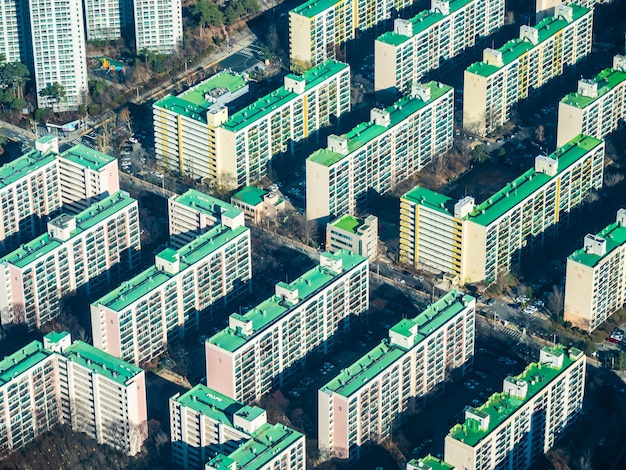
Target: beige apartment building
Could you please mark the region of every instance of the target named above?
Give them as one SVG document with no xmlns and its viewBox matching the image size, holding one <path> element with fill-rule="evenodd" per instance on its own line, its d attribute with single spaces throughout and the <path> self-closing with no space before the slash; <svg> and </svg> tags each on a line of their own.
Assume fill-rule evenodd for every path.
<svg viewBox="0 0 626 470">
<path fill-rule="evenodd" d="M 556 6 L 569 4 L 570 2 L 563 0 L 536 0 L 535 9 L 535 21 L 538 23 L 545 18 L 550 16 L 554 16 Z M 607 3 L 611 0 L 577 0 L 575 3 L 582 7 L 592 9 L 596 3 Z"/>
<path fill-rule="evenodd" d="M 623 122 L 626 117 L 626 56 L 618 55 L 613 58 L 613 67 L 602 71 L 592 79 L 579 79 L 577 92 L 568 94 L 559 102 L 557 132 L 557 146 L 561 145 L 580 133 L 599 138 L 603 138 L 617 129 Z"/>
<path fill-rule="evenodd" d="M 623 307 L 626 300 L 626 209 L 620 209 L 617 213 L 616 221 L 605 228 L 595 235 L 589 233 L 584 239 L 584 247 L 570 255 L 567 260 L 564 308 L 564 320 L 569 322 L 583 330 L 590 332 L 595 329 L 610 316 Z"/>
<path fill-rule="evenodd" d="M 463 127 L 468 130 L 483 135 L 490 133 L 510 119 L 512 111 L 520 100 L 527 99 L 532 92 L 563 73 L 588 55 L 591 51 L 592 40 L 593 10 L 573 4 L 566 6 L 562 5 L 556 6 L 555 15 L 544 19 L 534 27 L 521 26 L 519 38 L 511 40 L 498 49 L 487 48 L 483 52 L 483 60 L 469 66 L 464 73 Z"/>
<path fill-rule="evenodd" d="M 348 250 L 374 261 L 378 255 L 378 217 L 371 215 L 364 218 L 359 218 L 348 215 L 344 215 L 328 223 L 326 229 L 326 249 L 331 252 L 335 252 L 344 249 Z"/>
<path fill-rule="evenodd" d="M 429 72 L 440 67 L 442 63 L 456 57 L 466 49 L 476 45 L 478 40 L 492 34 L 504 25 L 505 0 L 431 0 L 430 10 L 424 10 L 411 19 L 395 18 L 393 30 L 385 33 L 375 40 L 375 77 L 374 82 L 376 91 L 410 92 L 413 83 L 417 83 Z"/>
<path fill-rule="evenodd" d="M 578 350 L 558 345 L 541 349 L 539 362 L 529 364 L 520 375 L 507 377 L 503 384 L 503 391 L 494 393 L 484 404 L 476 408 L 469 407 L 465 412 L 465 421 L 453 427 L 445 439 L 444 461 L 455 468 L 470 470 L 489 470 L 497 468 L 524 470 L 528 468 L 543 454 L 551 449 L 563 431 L 581 413 L 584 394 L 586 365 L 584 352 Z"/>
<path fill-rule="evenodd" d="M 247 186 L 231 196 L 231 204 L 244 212 L 245 218 L 251 221 L 257 225 L 268 219 L 275 219 L 286 210 L 286 201 L 277 192 L 264 190 L 255 186 Z"/>
<path fill-rule="evenodd" d="M 291 282 L 281 282 L 275 285 L 275 294 L 255 307 L 242 314 L 234 313 L 229 316 L 229 326 L 206 341 L 207 386 L 234 399 L 247 403 L 259 400 L 262 395 L 279 386 L 306 364 L 306 356 L 314 350 L 327 355 L 333 348 L 333 336 L 350 328 L 352 319 L 366 311 L 369 305 L 369 282 L 368 259 L 344 250 L 334 253 L 321 253 L 319 265 Z"/>
<path fill-rule="evenodd" d="M 389 329 L 389 337 L 350 366 L 346 368 L 318 391 L 318 418 L 319 450 L 331 452 L 339 458 L 358 458 L 363 445 L 369 442 L 377 442 L 389 436 L 402 422 L 402 414 L 416 410 L 416 405 L 421 404 L 447 379 L 451 370 L 458 369 L 464 374 L 471 369 L 474 354 L 475 298 L 452 290 L 413 319 L 404 319 Z"/>
<path fill-rule="evenodd" d="M 581 204 L 592 191 L 602 187 L 604 159 L 604 141 L 581 134 L 548 156 L 537 156 L 534 166 L 478 205 L 472 196 L 467 196 L 455 202 L 452 198 L 418 186 L 402 196 L 400 211 L 400 262 L 416 267 L 449 274 L 462 283 L 485 282 L 490 283 L 518 263 L 523 253 L 557 234 L 560 226 L 567 225 L 572 211 Z"/>
</svg>

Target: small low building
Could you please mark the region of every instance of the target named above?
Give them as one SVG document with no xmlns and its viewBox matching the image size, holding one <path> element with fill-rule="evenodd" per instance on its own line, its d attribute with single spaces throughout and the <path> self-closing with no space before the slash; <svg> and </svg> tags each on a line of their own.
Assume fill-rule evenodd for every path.
<svg viewBox="0 0 626 470">
<path fill-rule="evenodd" d="M 375 215 L 370 215 L 363 219 L 348 215 L 344 215 L 327 224 L 326 237 L 326 242 L 327 250 L 333 252 L 343 249 L 346 249 L 365 257 L 372 261 L 377 257 L 378 251 L 378 219 Z"/>
<path fill-rule="evenodd" d="M 269 191 L 253 186 L 246 186 L 231 197 L 231 204 L 244 211 L 245 217 L 256 224 L 260 224 L 264 218 L 276 218 L 278 214 L 285 211 L 286 206 L 286 202 L 278 193 Z"/>
</svg>

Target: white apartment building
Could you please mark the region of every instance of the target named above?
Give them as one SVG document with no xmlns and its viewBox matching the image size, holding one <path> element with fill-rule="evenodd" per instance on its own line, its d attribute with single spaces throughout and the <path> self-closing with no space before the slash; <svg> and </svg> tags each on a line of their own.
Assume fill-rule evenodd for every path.
<svg viewBox="0 0 626 470">
<path fill-rule="evenodd" d="M 418 186 L 401 197 L 399 262 L 452 275 L 461 283 L 486 281 L 490 283 L 517 264 L 526 250 L 541 245 L 543 241 L 556 235 L 560 226 L 567 226 L 571 213 L 593 191 L 602 187 L 604 159 L 604 141 L 581 134 L 548 156 L 537 156 L 534 166 L 477 206 L 473 197 L 467 196 L 456 202 L 451 198 Z"/>
<path fill-rule="evenodd" d="M 85 35 L 82 0 L 66 0 L 62 2 L 54 0 L 29 0 L 30 10 L 30 24 L 37 102 L 38 108 L 52 108 L 55 112 L 74 111 L 81 105 L 86 104 L 88 90 Z M 41 96 L 42 90 L 56 83 L 60 84 L 65 92 L 65 97 L 57 99 Z"/>
<path fill-rule="evenodd" d="M 182 4 L 181 0 L 134 0 L 135 43 L 137 54 L 144 50 L 162 54 L 172 54 L 181 47 L 183 39 Z"/>
<path fill-rule="evenodd" d="M 188 331 L 198 330 L 201 322 L 208 320 L 212 308 L 218 307 L 223 308 L 230 301 L 250 291 L 251 270 L 249 229 L 241 225 L 233 229 L 220 224 L 198 236 L 190 243 L 176 250 L 167 248 L 155 256 L 155 264 L 91 304 L 92 335 L 95 346 L 115 356 L 138 365 L 157 357 L 165 351 L 168 345 L 181 340 Z"/>
<path fill-rule="evenodd" d="M 527 98 L 532 92 L 566 71 L 587 56 L 591 51 L 592 38 L 593 10 L 581 7 L 573 3 L 568 6 L 556 6 L 555 16 L 546 18 L 534 27 L 520 26 L 520 38 L 511 40 L 498 49 L 487 48 L 483 52 L 483 61 L 472 64 L 464 71 L 463 127 L 481 135 L 489 134 L 510 119 L 512 111 L 519 101 Z"/>
<path fill-rule="evenodd" d="M 231 196 L 231 204 L 235 207 L 243 211 L 245 218 L 256 224 L 260 224 L 271 219 L 275 220 L 278 216 L 286 210 L 286 200 L 281 197 L 278 192 L 267 190 L 254 186 L 246 186 Z"/>
<path fill-rule="evenodd" d="M 227 455 L 233 452 L 263 426 L 267 425 L 267 413 L 257 406 L 248 406 L 201 384 L 182 394 L 178 393 L 169 399 L 170 421 L 170 431 L 172 447 L 172 461 L 177 468 L 204 470 L 204 465 L 217 454 Z"/>
<path fill-rule="evenodd" d="M 228 327 L 210 338 L 206 343 L 207 385 L 221 393 L 234 399 L 247 403 L 257 400 L 274 387 L 279 386 L 300 367 L 305 365 L 307 354 L 315 350 L 325 353 L 332 351 L 333 335 L 350 327 L 351 317 L 358 316 L 369 307 L 369 286 L 368 259 L 344 250 L 333 254 L 326 253 L 320 254 L 320 264 L 290 283 L 282 282 L 276 284 L 275 294 L 244 314 L 231 313 Z"/>
<path fill-rule="evenodd" d="M 375 42 L 374 83 L 376 91 L 409 92 L 413 83 L 417 83 L 429 72 L 440 67 L 443 62 L 450 60 L 462 53 L 465 49 L 476 45 L 478 40 L 492 34 L 504 25 L 505 0 L 431 0 L 431 9 L 423 11 L 411 19 L 395 18 L 393 30 L 385 33 L 377 38 Z"/>
<path fill-rule="evenodd" d="M 443 461 L 439 458 L 435 457 L 431 455 L 426 456 L 426 457 L 418 459 L 413 459 L 406 463 L 406 470 L 455 470 L 455 467 Z"/>
<path fill-rule="evenodd" d="M 173 249 L 177 249 L 191 242 L 198 236 L 209 230 L 213 227 L 220 224 L 233 230 L 245 225 L 244 215 L 243 211 L 226 202 L 195 190 L 191 189 L 181 195 L 172 196 L 168 201 L 170 245 Z"/>
<path fill-rule="evenodd" d="M 581 410 L 584 394 L 586 357 L 582 351 L 558 345 L 542 349 L 539 362 L 529 364 L 519 376 L 505 378 L 503 385 L 503 391 L 492 395 L 487 402 L 477 408 L 468 408 L 465 412 L 465 422 L 454 426 L 445 438 L 444 461 L 456 468 L 471 470 L 485 470 L 497 468 L 527 469 L 544 453 L 551 449 L 561 433 L 577 416 Z"/>
<path fill-rule="evenodd" d="M 569 322 L 583 330 L 590 332 L 595 329 L 610 316 L 623 307 L 626 300 L 626 209 L 620 209 L 617 213 L 616 222 L 609 225 L 595 235 L 589 233 L 584 239 L 584 247 L 570 255 L 567 260 L 564 308 L 564 320 Z"/>
<path fill-rule="evenodd" d="M 167 97 L 155 103 L 154 111 L 156 159 L 163 166 L 195 178 L 206 178 L 212 182 L 220 182 L 235 187 L 245 186 L 266 176 L 269 162 L 274 155 L 295 152 L 304 140 L 316 137 L 319 129 L 331 123 L 331 115 L 338 118 L 350 110 L 350 70 L 348 65 L 330 60 L 300 75 L 288 74 L 284 79 L 284 86 L 261 98 L 230 116 L 228 108 L 224 106 L 212 107 L 206 103 L 199 105 L 198 97 Z"/>
<path fill-rule="evenodd" d="M 391 435 L 392 430 L 400 425 L 402 414 L 415 409 L 417 403 L 427 399 L 447 377 L 451 370 L 460 369 L 464 375 L 472 367 L 474 352 L 475 310 L 475 298 L 452 290 L 413 319 L 404 319 L 389 329 L 389 337 L 318 390 L 318 443 L 320 451 L 329 451 L 340 458 L 359 458 L 361 446 L 370 441 L 379 441 Z"/>
<path fill-rule="evenodd" d="M 6 63 L 15 62 L 27 62 L 26 43 L 26 23 L 28 16 L 28 7 L 27 3 L 21 0 L 0 0 L 0 54 L 3 54 Z"/>
<path fill-rule="evenodd" d="M 384 109 L 373 108 L 370 112 L 370 121 L 358 125 L 342 136 L 332 135 L 328 136 L 328 147 L 315 152 L 306 160 L 306 219 L 325 219 L 343 214 L 354 215 L 358 209 L 366 209 L 368 192 L 374 190 L 382 195 L 432 161 L 437 155 L 450 149 L 453 143 L 454 103 L 454 91 L 452 87 L 432 81 L 425 84 L 414 84 L 410 95 L 402 98 L 392 105 Z"/>
<path fill-rule="evenodd" d="M 603 138 L 617 129 L 623 122 L 626 117 L 626 56 L 618 55 L 613 58 L 613 67 L 604 70 L 592 79 L 579 79 L 577 92 L 568 94 L 559 102 L 557 133 L 557 146 L 561 145 L 580 133 L 594 137 Z"/>
<path fill-rule="evenodd" d="M 124 2 L 127 0 L 84 0 L 86 35 L 87 41 L 100 40 L 106 40 L 108 41 L 118 39 L 122 36 L 123 16 L 126 12 L 124 10 Z"/>
<path fill-rule="evenodd" d="M 331 252 L 335 252 L 344 249 L 348 250 L 367 258 L 371 261 L 376 260 L 378 253 L 378 219 L 375 215 L 370 215 L 364 218 L 359 218 L 348 215 L 344 215 L 328 223 L 326 229 L 326 249 Z"/>
<path fill-rule="evenodd" d="M 537 24 L 546 17 L 554 16 L 555 8 L 560 5 L 565 5 L 572 2 L 561 0 L 535 0 L 535 20 Z M 611 0 L 577 0 L 575 3 L 582 7 L 592 9 L 596 3 L 607 3 Z"/>
<path fill-rule="evenodd" d="M 100 443 L 109 445 L 130 455 L 136 455 L 147 436 L 147 416 L 145 378 L 143 370 L 115 358 L 81 341 L 71 344 L 71 338 L 67 332 L 61 333 L 52 332 L 44 337 L 44 343 L 33 341 L 0 362 L 0 455 L 5 456 L 30 442 L 59 422 L 66 422 L 75 430 L 86 433 Z"/>
<path fill-rule="evenodd" d="M 120 191 L 97 203 L 75 216 L 63 214 L 48 222 L 48 232 L 23 245 L 18 249 L 0 259 L 0 305 L 3 323 L 26 323 L 29 329 L 38 328 L 58 315 L 62 298 L 79 290 L 89 295 L 101 290 L 118 277 L 122 271 L 131 270 L 140 263 L 140 245 L 138 211 L 137 201 L 124 192 Z"/>
</svg>

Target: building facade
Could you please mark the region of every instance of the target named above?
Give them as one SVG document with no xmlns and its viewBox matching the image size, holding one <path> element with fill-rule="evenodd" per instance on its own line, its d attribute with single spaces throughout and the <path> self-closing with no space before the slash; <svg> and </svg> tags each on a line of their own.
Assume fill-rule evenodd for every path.
<svg viewBox="0 0 626 470">
<path fill-rule="evenodd" d="M 621 126 L 626 116 L 626 56 L 618 55 L 613 58 L 613 68 L 605 69 L 592 79 L 579 79 L 577 92 L 569 94 L 559 102 L 557 133 L 557 146 L 561 145 L 580 133 L 599 138 L 603 138 Z"/>
<path fill-rule="evenodd" d="M 369 291 L 368 262 L 366 258 L 344 251 L 332 254 L 324 252 L 320 257 L 320 265 L 290 283 L 281 282 L 276 285 L 274 295 L 244 314 L 231 314 L 228 327 L 210 338 L 206 343 L 207 385 L 223 394 L 245 403 L 257 400 L 274 387 L 280 385 L 299 368 L 305 365 L 307 354 L 315 350 L 325 353 L 332 351 L 334 335 L 349 328 L 351 319 L 367 310 L 369 303 Z"/>
<path fill-rule="evenodd" d="M 87 41 L 102 40 L 110 41 L 121 38 L 124 20 L 122 16 L 126 13 L 124 10 L 124 2 L 127 0 L 84 0 L 86 35 Z"/>
<path fill-rule="evenodd" d="M 419 267 L 451 274 L 463 283 L 484 281 L 491 282 L 517 264 L 525 251 L 556 235 L 560 226 L 567 225 L 572 210 L 581 204 L 592 191 L 602 187 L 604 158 L 604 141 L 580 135 L 548 156 L 537 156 L 534 166 L 478 206 L 469 195 L 455 203 L 451 198 L 418 186 L 401 197 L 400 222 L 400 262 Z"/>
<path fill-rule="evenodd" d="M 378 255 L 378 217 L 370 215 L 362 219 L 348 215 L 344 215 L 327 224 L 326 231 L 326 249 L 331 252 L 335 252 L 344 249 L 348 250 L 374 261 Z"/>
<path fill-rule="evenodd" d="M 231 196 L 231 204 L 243 211 L 245 218 L 256 224 L 259 224 L 268 219 L 275 219 L 286 210 L 286 201 L 277 193 L 273 191 L 267 191 L 255 186 L 247 186 Z"/>
<path fill-rule="evenodd" d="M 484 49 L 483 54 L 483 61 L 471 64 L 464 73 L 463 128 L 485 136 L 510 119 L 512 111 L 519 101 L 527 98 L 532 92 L 563 73 L 586 57 L 591 52 L 592 36 L 593 10 L 572 4 L 568 6 L 556 6 L 555 16 L 546 18 L 534 27 L 520 26 L 520 38 L 511 40 L 498 49 Z"/>
<path fill-rule="evenodd" d="M 194 239 L 217 225 L 222 225 L 232 230 L 245 226 L 244 215 L 243 211 L 226 202 L 195 190 L 191 189 L 181 195 L 171 197 L 168 202 L 170 245 L 173 249 L 178 249 L 194 240 Z"/>
<path fill-rule="evenodd" d="M 129 455 L 138 453 L 147 435 L 147 415 L 145 378 L 143 370 L 119 360 L 81 341 L 71 342 L 70 334 L 52 332 L 44 337 L 44 343 L 33 341 L 0 362 L 0 454 L 4 456 L 34 440 L 37 436 L 61 422 L 71 425 L 74 430 L 86 433 L 101 444 L 107 444 Z"/>
<path fill-rule="evenodd" d="M 223 307 L 230 301 L 250 291 L 251 270 L 249 229 L 241 225 L 233 229 L 220 224 L 198 236 L 190 243 L 177 250 L 168 248 L 156 255 L 154 265 L 91 304 L 92 335 L 95 346 L 113 355 L 138 365 L 157 357 L 166 351 L 167 345 L 180 341 L 188 331 L 196 331 L 202 322 L 209 319 L 213 306 Z"/>
<path fill-rule="evenodd" d="M 400 425 L 402 414 L 415 409 L 416 402 L 435 391 L 438 385 L 445 381 L 451 370 L 460 368 L 463 374 L 471 369 L 474 354 L 475 298 L 455 291 L 451 291 L 413 319 L 404 319 L 389 329 L 389 337 L 329 382 L 318 391 L 318 435 L 320 451 L 329 451 L 341 458 L 359 458 L 361 446 L 370 441 L 379 441 L 391 435 L 392 430 Z"/>
<path fill-rule="evenodd" d="M 556 7 L 560 5 L 565 5 L 569 2 L 562 0 L 536 0 L 535 7 L 535 19 L 536 23 L 538 23 L 545 18 L 550 16 L 554 16 Z M 579 0 L 575 2 L 580 6 L 591 9 L 594 7 L 596 3 L 607 3 L 607 0 Z"/>
<path fill-rule="evenodd" d="M 137 55 L 145 50 L 156 53 L 168 55 L 177 51 L 182 45 L 183 37 L 182 4 L 180 0 L 134 0 L 135 47 Z"/>
<path fill-rule="evenodd" d="M 382 194 L 432 161 L 437 155 L 450 149 L 453 143 L 454 103 L 454 91 L 452 87 L 433 81 L 423 85 L 415 83 L 410 96 L 404 97 L 385 109 L 373 108 L 370 113 L 370 121 L 360 124 L 343 136 L 329 135 L 327 148 L 316 151 L 306 161 L 306 219 L 325 219 L 343 214 L 355 214 L 357 210 L 366 208 L 368 191 L 373 190 Z"/>
<path fill-rule="evenodd" d="M 52 108 L 55 112 L 76 111 L 79 106 L 87 104 L 87 68 L 83 4 L 82 0 L 69 0 L 61 2 L 54 2 L 50 0 L 29 0 L 30 10 L 30 35 L 32 39 L 32 45 L 35 83 L 37 95 L 37 107 L 42 108 Z M 60 84 L 63 88 L 65 96 L 44 96 L 41 92 L 53 84 Z"/>
<path fill-rule="evenodd" d="M 28 62 L 26 27 L 28 20 L 28 3 L 21 0 L 0 0 L 0 54 L 4 54 L 5 63 L 18 62 Z"/>
<path fill-rule="evenodd" d="M 622 308 L 626 300 L 626 209 L 620 209 L 617 214 L 616 222 L 609 225 L 595 235 L 589 234 L 584 238 L 584 247 L 570 255 L 567 260 L 564 306 L 564 320 L 583 330 L 590 332 L 595 329 L 610 316 Z"/>
<path fill-rule="evenodd" d="M 122 272 L 136 268 L 140 262 L 140 239 L 137 201 L 124 192 L 120 191 L 97 203 L 75 216 L 63 214 L 48 222 L 48 232 L 36 238 L 0 259 L 0 307 L 4 322 L 25 323 L 29 329 L 39 328 L 60 314 L 61 300 L 66 296 L 78 292 L 90 295 L 101 291 L 120 276 Z"/>
<path fill-rule="evenodd" d="M 443 63 L 461 54 L 465 49 L 476 45 L 478 40 L 492 34 L 504 25 L 505 0 L 431 0 L 431 9 L 423 11 L 411 19 L 395 18 L 393 31 L 386 32 L 375 40 L 374 81 L 376 91 L 409 92 L 413 83 L 417 83 L 429 72 L 440 67 Z"/>
<path fill-rule="evenodd" d="M 293 153 L 304 139 L 316 136 L 319 129 L 331 123 L 331 116 L 339 117 L 350 110 L 350 71 L 348 65 L 333 61 L 327 61 L 301 75 L 290 74 L 285 77 L 283 86 L 230 116 L 227 107 L 189 106 L 188 102 L 169 97 L 156 103 L 154 109 L 156 152 L 157 161 L 165 167 L 196 178 L 207 178 L 211 181 L 233 187 L 245 186 L 266 176 L 269 162 L 273 156 L 285 153 Z"/>
<path fill-rule="evenodd" d="M 584 353 L 574 348 L 567 350 L 561 345 L 541 350 L 539 362 L 530 364 L 519 376 L 505 378 L 502 392 L 493 394 L 486 403 L 477 408 L 467 408 L 464 423 L 455 425 L 445 439 L 444 461 L 453 466 L 469 470 L 483 470 L 501 468 L 527 469 L 543 454 L 552 448 L 559 435 L 581 413 L 584 394 L 586 365 Z"/>
</svg>

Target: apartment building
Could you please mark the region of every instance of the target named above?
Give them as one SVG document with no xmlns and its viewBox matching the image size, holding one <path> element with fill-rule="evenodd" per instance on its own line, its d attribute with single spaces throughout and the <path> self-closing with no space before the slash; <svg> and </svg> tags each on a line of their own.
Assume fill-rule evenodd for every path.
<svg viewBox="0 0 626 470">
<path fill-rule="evenodd" d="M 145 378 L 142 370 L 115 358 L 81 341 L 72 344 L 70 334 L 52 332 L 44 337 L 44 343 L 33 341 L 0 362 L 0 454 L 4 456 L 34 440 L 38 436 L 61 421 L 71 425 L 73 429 L 87 434 L 102 444 L 106 444 L 133 456 L 139 451 L 146 437 L 147 420 Z"/>
<path fill-rule="evenodd" d="M 370 215 L 364 218 L 359 218 L 348 215 L 344 215 L 327 224 L 326 231 L 326 249 L 331 252 L 335 252 L 344 249 L 355 253 L 374 261 L 378 255 L 378 219 L 375 215 Z"/>
<path fill-rule="evenodd" d="M 391 435 L 392 430 L 400 425 L 403 413 L 415 410 L 416 404 L 423 400 L 448 378 L 451 370 L 460 368 L 463 374 L 471 368 L 474 353 L 475 301 L 473 297 L 453 290 L 412 319 L 405 318 L 389 329 L 389 337 L 318 390 L 318 435 L 320 451 L 329 451 L 341 458 L 359 458 L 361 446 L 370 441 L 379 441 Z"/>
<path fill-rule="evenodd" d="M 562 0 L 536 0 L 535 9 L 535 22 L 538 23 L 545 18 L 550 16 L 554 16 L 555 8 L 560 5 L 565 5 L 569 2 Z M 579 0 L 575 2 L 575 3 L 582 7 L 592 9 L 596 3 L 607 3 L 609 0 Z"/>
<path fill-rule="evenodd" d="M 250 291 L 251 270 L 249 229 L 241 225 L 233 229 L 220 224 L 197 237 L 191 242 L 176 250 L 168 248 L 155 255 L 155 264 L 91 304 L 92 335 L 95 346 L 117 357 L 138 365 L 157 357 L 165 351 L 168 344 L 173 344 L 181 340 L 187 332 L 197 330 L 201 323 L 209 319 L 213 308 L 218 306 L 222 308 L 234 299 Z"/>
<path fill-rule="evenodd" d="M 222 225 L 227 228 L 234 230 L 245 225 L 244 215 L 243 211 L 228 203 L 198 191 L 191 189 L 181 195 L 172 196 L 168 201 L 170 245 L 172 249 L 178 249 L 194 240 L 194 239 L 217 225 Z"/>
<path fill-rule="evenodd" d="M 603 138 L 618 128 L 626 117 L 626 56 L 618 55 L 613 58 L 613 67 L 604 70 L 592 79 L 579 79 L 577 92 L 566 95 L 559 103 L 557 133 L 557 146 L 561 145 L 580 133 L 599 138 Z"/>
<path fill-rule="evenodd" d="M 367 258 L 345 251 L 334 253 L 321 253 L 319 265 L 291 282 L 279 282 L 275 287 L 275 294 L 244 314 L 232 313 L 229 318 L 229 326 L 209 339 L 206 344 L 207 385 L 219 392 L 234 399 L 247 403 L 257 400 L 274 387 L 279 386 L 299 368 L 305 365 L 307 354 L 315 350 L 325 353 L 332 351 L 334 335 L 348 329 L 352 318 L 364 312 L 369 307 L 369 283 Z"/>
<path fill-rule="evenodd" d="M 506 378 L 503 384 L 503 391 L 492 395 L 487 402 L 477 408 L 468 408 L 465 412 L 465 422 L 454 426 L 445 438 L 444 461 L 455 467 L 470 470 L 482 470 L 498 468 L 511 468 L 522 470 L 528 468 L 544 453 L 551 449 L 562 431 L 575 419 L 582 408 L 585 382 L 585 354 L 581 351 L 558 346 L 542 348 L 539 362 L 529 364 L 520 375 Z"/>
<path fill-rule="evenodd" d="M 54 112 L 76 111 L 79 106 L 87 103 L 87 70 L 83 4 L 82 0 L 68 0 L 61 2 L 50 0 L 29 0 L 30 12 L 30 36 L 32 40 L 32 47 L 35 83 L 38 108 L 52 108 Z M 47 96 L 41 94 L 47 87 L 59 83 L 63 88 L 66 96 Z"/>
<path fill-rule="evenodd" d="M 610 316 L 624 306 L 626 299 L 626 209 L 620 209 L 617 213 L 616 221 L 603 229 L 595 235 L 589 234 L 585 236 L 583 248 L 576 251 L 569 256 L 567 260 L 564 307 L 564 320 L 590 333 Z"/>
<path fill-rule="evenodd" d="M 602 187 L 604 158 L 604 141 L 581 134 L 548 156 L 537 156 L 534 166 L 477 206 L 473 197 L 467 196 L 456 202 L 449 197 L 418 186 L 401 197 L 400 222 L 400 262 L 417 267 L 451 274 L 463 283 L 485 281 L 489 283 L 518 263 L 525 251 L 556 235 L 560 227 L 568 225 L 571 212 L 593 191 Z"/>
<path fill-rule="evenodd" d="M 327 148 L 316 151 L 306 160 L 306 219 L 326 219 L 344 214 L 354 215 L 358 209 L 366 209 L 368 192 L 372 190 L 382 194 L 432 161 L 437 155 L 451 149 L 453 142 L 454 91 L 452 87 L 432 81 L 425 84 L 413 84 L 411 95 L 402 98 L 392 105 L 384 109 L 373 108 L 370 112 L 370 121 L 361 123 L 344 135 L 329 135 Z"/>
<path fill-rule="evenodd" d="M 85 17 L 86 37 L 87 41 L 102 40 L 109 41 L 121 38 L 125 19 L 123 15 L 127 13 L 123 7 L 127 0 L 84 0 Z"/>
<path fill-rule="evenodd" d="M 243 211 L 245 218 L 258 225 L 265 220 L 270 219 L 275 219 L 286 210 L 286 201 L 277 192 L 264 190 L 255 186 L 247 186 L 231 196 L 231 204 Z"/>
<path fill-rule="evenodd" d="M 459 55 L 467 48 L 475 46 L 479 40 L 495 32 L 504 25 L 505 0 L 431 0 L 431 8 L 421 12 L 411 19 L 395 18 L 393 30 L 385 33 L 375 40 L 374 73 L 374 83 L 376 91 L 406 92 L 411 90 L 412 83 L 418 83 L 426 74 Z"/>
<path fill-rule="evenodd" d="M 181 47 L 183 39 L 182 4 L 181 0 L 134 0 L 135 47 L 138 54 L 145 50 L 156 53 L 168 55 L 174 53 Z"/>
<path fill-rule="evenodd" d="M 36 238 L 0 259 L 0 306 L 3 322 L 26 323 L 29 329 L 39 328 L 60 314 L 60 301 L 64 296 L 79 292 L 90 295 L 100 291 L 120 276 L 122 272 L 136 268 L 140 261 L 140 245 L 138 211 L 137 201 L 124 192 L 120 191 L 96 203 L 75 216 L 63 214 L 48 222 L 48 232 Z"/>
<path fill-rule="evenodd" d="M 560 5 L 556 7 L 555 16 L 546 18 L 534 27 L 520 26 L 520 38 L 511 40 L 498 49 L 487 48 L 483 52 L 483 61 L 471 64 L 464 73 L 463 127 L 481 135 L 489 134 L 510 119 L 512 111 L 519 101 L 527 98 L 531 93 L 565 72 L 583 59 L 591 52 L 592 36 L 593 10 L 573 4 L 568 6 Z"/>
<path fill-rule="evenodd" d="M 0 54 L 3 54 L 6 63 L 17 62 L 27 62 L 28 55 L 27 50 L 26 24 L 28 21 L 28 7 L 27 3 L 20 0 L 0 0 Z"/>
<path fill-rule="evenodd" d="M 330 60 L 300 75 L 288 74 L 284 79 L 284 86 L 261 98 L 230 116 L 226 106 L 208 107 L 204 104 L 197 105 L 189 102 L 193 97 L 168 97 L 155 103 L 154 111 L 156 151 L 157 161 L 163 166 L 195 178 L 204 178 L 227 186 L 238 187 L 248 185 L 267 175 L 267 167 L 272 157 L 278 154 L 293 153 L 304 139 L 316 136 L 319 129 L 331 123 L 331 116 L 338 118 L 350 110 L 350 71 L 348 65 Z"/>
<path fill-rule="evenodd" d="M 406 470 L 455 470 L 455 467 L 445 462 L 438 458 L 431 455 L 429 455 L 423 458 L 410 460 L 406 465 Z"/>
</svg>

